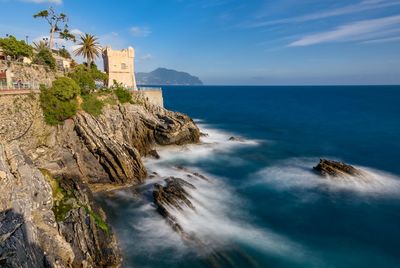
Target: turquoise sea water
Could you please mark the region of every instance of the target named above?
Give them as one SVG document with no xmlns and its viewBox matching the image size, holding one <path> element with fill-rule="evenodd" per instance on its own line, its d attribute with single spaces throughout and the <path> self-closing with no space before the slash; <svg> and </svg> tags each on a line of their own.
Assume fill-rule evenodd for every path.
<svg viewBox="0 0 400 268">
<path fill-rule="evenodd" d="M 157 179 L 150 180 L 138 189 L 141 195 L 136 198 L 128 192 L 119 192 L 113 197 L 99 198 L 122 244 L 126 267 L 400 267 L 400 87 L 209 87 L 164 87 L 165 108 L 186 113 L 196 119 L 202 131 L 210 135 L 203 139 L 204 145 L 164 148 L 160 150 L 161 160 L 145 160 L 150 172 L 156 172 L 162 176 L 186 176 L 175 166 L 182 166 L 206 175 L 211 181 L 192 180 L 197 189 L 191 192 L 196 211 L 173 212 L 183 228 L 200 239 L 205 247 L 199 249 L 182 241 L 156 212 L 151 200 L 152 185 Z M 322 179 L 312 172 L 312 167 L 316 165 L 321 157 L 340 160 L 366 170 L 367 181 Z M 244 142 L 228 142 L 230 136 L 243 136 Z"/>
</svg>

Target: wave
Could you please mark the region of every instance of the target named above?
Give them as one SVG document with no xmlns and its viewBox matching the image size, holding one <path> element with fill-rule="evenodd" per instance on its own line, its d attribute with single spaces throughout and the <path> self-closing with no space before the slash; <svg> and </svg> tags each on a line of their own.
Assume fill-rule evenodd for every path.
<svg viewBox="0 0 400 268">
<path fill-rule="evenodd" d="M 235 141 L 230 141 L 229 138 L 238 135 L 216 129 L 202 121 L 198 125 L 202 132 L 208 135 L 201 138 L 201 144 L 182 146 L 168 146 L 156 148 L 161 158 L 157 160 L 149 158 L 145 159 L 145 164 L 151 176 L 139 190 L 151 199 L 154 182 L 162 184 L 164 179 L 172 176 L 183 179 L 194 185 L 196 189 L 185 188 L 195 209 L 185 208 L 181 211 L 169 206 L 168 211 L 177 221 L 184 231 L 196 237 L 209 251 L 231 250 L 233 245 L 243 244 L 265 253 L 277 255 L 285 255 L 290 254 L 292 258 L 301 257 L 302 251 L 299 245 L 265 227 L 260 227 L 253 223 L 252 216 L 247 213 L 247 204 L 222 177 L 215 176 L 195 167 L 200 161 L 224 161 L 229 165 L 241 165 L 246 160 L 225 153 L 240 148 L 257 145 L 264 141 L 241 138 Z M 155 252 L 160 250 L 157 245 L 163 244 L 164 240 L 173 233 L 173 242 L 177 236 L 165 220 L 155 212 L 155 208 L 145 206 L 145 209 L 153 210 L 153 214 L 149 213 L 147 217 L 137 219 L 133 225 L 146 226 L 146 232 L 151 229 L 156 228 L 157 232 L 146 238 L 146 245 L 149 245 L 148 252 Z M 198 249 L 187 246 L 183 247 L 181 242 L 178 247 L 172 242 L 171 248 L 178 251 L 182 254 L 193 253 L 199 254 Z M 201 174 L 205 176 L 206 180 L 193 176 L 193 174 Z M 176 167 L 183 164 L 184 168 Z"/>
<path fill-rule="evenodd" d="M 392 174 L 367 167 L 353 166 L 362 171 L 362 175 L 358 177 L 356 176 L 328 177 L 322 177 L 315 173 L 312 168 L 318 163 L 319 159 L 315 158 L 293 158 L 281 162 L 273 166 L 263 169 L 252 176 L 252 184 L 265 184 L 274 186 L 274 188 L 283 190 L 290 189 L 313 189 L 317 188 L 322 190 L 335 191 L 351 191 L 359 194 L 370 195 L 400 196 L 400 178 Z"/>
<path fill-rule="evenodd" d="M 266 228 L 261 228 L 252 223 L 252 217 L 246 213 L 246 204 L 222 178 L 214 176 L 196 168 L 185 169 L 169 167 L 158 167 L 152 166 L 151 170 L 156 172 L 162 178 L 173 176 L 182 178 L 194 185 L 196 189 L 185 188 L 189 195 L 190 200 L 196 209 L 194 210 L 187 207 L 181 211 L 170 207 L 168 209 L 185 231 L 200 240 L 204 247 L 208 249 L 205 253 L 216 252 L 222 250 L 231 249 L 232 245 L 239 244 L 244 244 L 265 253 L 280 255 L 292 254 L 293 251 L 298 252 L 297 257 L 301 257 L 301 252 L 300 247 L 288 239 L 271 231 Z M 191 174 L 202 174 L 207 178 L 206 180 L 191 176 Z M 173 232 L 169 225 L 165 223 L 165 227 L 169 228 L 170 232 Z"/>
<path fill-rule="evenodd" d="M 145 159 L 145 164 L 148 165 L 149 163 L 156 162 L 157 164 L 164 163 L 175 163 L 181 161 L 191 164 L 195 164 L 199 161 L 204 160 L 211 161 L 218 160 L 234 166 L 244 164 L 245 160 L 237 156 L 230 154 L 228 154 L 234 150 L 251 146 L 256 146 L 265 141 L 246 138 L 236 134 L 219 130 L 205 123 L 197 123 L 198 126 L 202 133 L 206 134 L 206 136 L 202 136 L 199 144 L 193 144 L 182 146 L 166 146 L 158 147 L 157 150 L 161 158 L 155 162 L 153 159 Z M 232 137 L 240 137 L 240 140 L 233 141 L 229 140 Z"/>
</svg>

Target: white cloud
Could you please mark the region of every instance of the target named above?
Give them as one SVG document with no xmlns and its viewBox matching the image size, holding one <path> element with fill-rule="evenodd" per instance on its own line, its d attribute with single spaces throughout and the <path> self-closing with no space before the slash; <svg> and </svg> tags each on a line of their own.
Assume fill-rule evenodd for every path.
<svg viewBox="0 0 400 268">
<path fill-rule="evenodd" d="M 289 47 L 308 46 L 322 43 L 358 40 L 368 39 L 369 35 L 392 29 L 397 29 L 400 25 L 400 15 L 396 15 L 398 16 L 393 16 L 376 19 L 360 21 L 338 27 L 335 30 L 323 32 L 315 34 L 307 35 L 293 42 L 288 45 Z"/>
<path fill-rule="evenodd" d="M 333 17 L 351 14 L 365 11 L 378 9 L 391 7 L 400 5 L 400 1 L 382 0 L 366 0 L 356 4 L 348 5 L 340 8 L 336 8 L 329 10 L 308 14 L 300 16 L 269 21 L 258 21 L 245 25 L 246 28 L 254 28 L 275 25 L 279 24 L 298 23 L 311 21 Z"/>
<path fill-rule="evenodd" d="M 70 33 L 76 36 L 77 37 L 82 36 L 80 35 L 84 35 L 84 32 L 78 29 L 72 29 L 71 28 Z"/>
<path fill-rule="evenodd" d="M 146 54 L 140 57 L 140 60 L 144 61 L 151 60 L 155 57 L 151 54 L 149 53 Z"/>
<path fill-rule="evenodd" d="M 40 4 L 42 3 L 57 4 L 62 4 L 63 2 L 63 0 L 21 0 L 24 2 L 36 3 Z"/>
<path fill-rule="evenodd" d="M 150 28 L 148 27 L 147 27 L 134 26 L 130 28 L 130 30 L 131 34 L 136 37 L 145 37 L 149 36 L 152 32 Z"/>
</svg>

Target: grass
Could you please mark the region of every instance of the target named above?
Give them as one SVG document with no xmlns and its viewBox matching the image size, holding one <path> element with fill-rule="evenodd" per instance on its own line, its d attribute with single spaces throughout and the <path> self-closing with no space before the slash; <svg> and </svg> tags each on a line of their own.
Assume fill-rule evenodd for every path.
<svg viewBox="0 0 400 268">
<path fill-rule="evenodd" d="M 91 94 L 87 95 L 82 96 L 83 102 L 81 108 L 88 113 L 94 116 L 98 116 L 102 114 L 102 110 L 104 106 L 104 103 L 95 96 L 97 95 Z"/>
<path fill-rule="evenodd" d="M 95 222 L 97 226 L 107 234 L 109 234 L 109 228 L 107 224 L 102 218 L 99 214 L 96 213 L 87 206 L 84 206 L 86 211 Z"/>
</svg>

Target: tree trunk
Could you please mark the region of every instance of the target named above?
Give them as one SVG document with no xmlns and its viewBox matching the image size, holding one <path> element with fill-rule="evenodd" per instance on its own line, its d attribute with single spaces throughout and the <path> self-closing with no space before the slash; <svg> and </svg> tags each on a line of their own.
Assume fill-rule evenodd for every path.
<svg viewBox="0 0 400 268">
<path fill-rule="evenodd" d="M 51 51 L 53 47 L 54 38 L 55 28 L 55 27 L 52 27 L 51 30 L 50 34 L 49 47 Z"/>
</svg>

